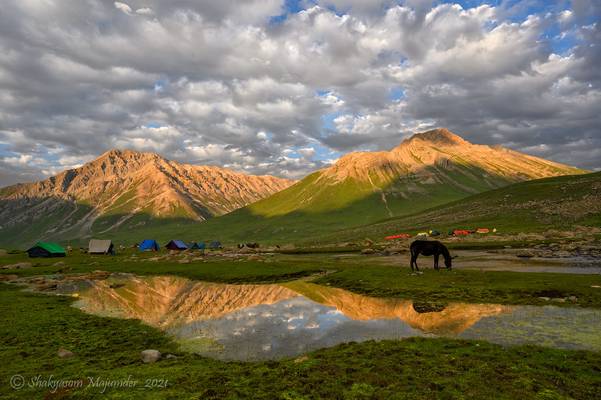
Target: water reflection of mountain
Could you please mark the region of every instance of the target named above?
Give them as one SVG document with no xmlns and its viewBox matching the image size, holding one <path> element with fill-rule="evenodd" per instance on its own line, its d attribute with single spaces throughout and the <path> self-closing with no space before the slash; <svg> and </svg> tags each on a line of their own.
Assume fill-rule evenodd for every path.
<svg viewBox="0 0 601 400">
<path fill-rule="evenodd" d="M 89 313 L 139 319 L 153 326 L 169 327 L 201 320 L 216 319 L 239 310 L 260 305 L 269 305 L 302 295 L 320 304 L 335 308 L 347 317 L 355 321 L 398 319 L 423 332 L 439 334 L 459 334 L 484 317 L 510 312 L 512 307 L 490 304 L 472 304 L 452 303 L 440 312 L 420 313 L 414 310 L 412 301 L 399 299 L 366 297 L 340 289 L 321 286 L 305 282 L 294 282 L 283 285 L 232 285 L 192 281 L 184 278 L 165 276 L 163 277 L 134 277 L 120 280 L 112 278 L 102 281 L 94 281 L 90 289 L 81 294 L 80 307 Z"/>
<path fill-rule="evenodd" d="M 80 295 L 81 299 L 79 305 L 85 311 L 89 313 L 139 319 L 150 325 L 166 327 L 203 319 L 216 318 L 240 309 L 261 304 L 270 304 L 299 295 L 293 291 L 280 285 L 231 285 L 193 281 L 178 277 L 165 276 L 161 277 L 134 277 L 123 280 L 108 279 L 103 281 L 94 281 L 92 287 Z"/>
<path fill-rule="evenodd" d="M 459 334 L 470 327 L 483 318 L 511 312 L 513 307 L 494 304 L 481 304 L 451 303 L 442 310 L 437 312 L 419 313 L 413 308 L 413 301 L 393 298 L 377 298 L 364 296 L 341 289 L 322 286 L 305 282 L 294 282 L 287 285 L 294 290 L 322 304 L 334 307 L 353 320 L 400 319 L 412 327 L 423 332 L 439 334 Z"/>
</svg>

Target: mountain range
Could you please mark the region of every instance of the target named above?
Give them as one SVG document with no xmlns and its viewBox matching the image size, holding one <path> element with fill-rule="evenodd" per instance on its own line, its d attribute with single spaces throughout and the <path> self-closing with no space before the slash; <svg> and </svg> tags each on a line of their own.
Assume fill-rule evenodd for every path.
<svg viewBox="0 0 601 400">
<path fill-rule="evenodd" d="M 198 166 L 174 162 L 152 153 L 143 153 L 127 150 L 111 150 L 79 168 L 67 170 L 55 176 L 39 182 L 13 185 L 0 190 L 0 236 L 18 241 L 26 239 L 63 238 L 108 234 L 120 229 L 129 230 L 147 228 L 167 221 L 198 222 L 233 211 L 284 189 L 295 181 L 269 176 L 252 176 L 213 166 Z"/>
<path fill-rule="evenodd" d="M 269 176 L 251 176 L 216 167 L 196 166 L 169 161 L 156 154 L 112 150 L 80 168 L 65 171 L 56 176 L 39 182 L 10 186 L 0 190 L 0 244 L 14 244 L 46 238 L 57 239 L 86 238 L 92 235 L 115 238 L 128 242 L 140 241 L 139 235 L 158 235 L 159 239 L 188 236 L 197 240 L 220 238 L 228 240 L 243 240 L 292 241 L 410 214 L 518 182 L 554 176 L 581 174 L 582 170 L 501 147 L 473 144 L 445 129 L 436 129 L 412 136 L 390 151 L 348 153 L 331 166 L 313 173 L 298 182 Z"/>
</svg>

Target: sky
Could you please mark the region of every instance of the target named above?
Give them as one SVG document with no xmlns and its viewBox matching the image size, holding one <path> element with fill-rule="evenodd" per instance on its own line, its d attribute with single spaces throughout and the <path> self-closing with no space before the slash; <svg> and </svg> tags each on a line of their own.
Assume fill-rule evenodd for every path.
<svg viewBox="0 0 601 400">
<path fill-rule="evenodd" d="M 326 166 L 349 151 L 390 149 L 414 133 L 442 126 L 475 143 L 500 145 L 591 170 L 601 168 L 601 0 L 516 1 L 337 0 L 3 0 L 0 9 L 0 185 L 37 180 L 80 165 L 113 148 L 155 152 L 175 161 L 223 166 L 248 173 L 298 178 Z"/>
</svg>

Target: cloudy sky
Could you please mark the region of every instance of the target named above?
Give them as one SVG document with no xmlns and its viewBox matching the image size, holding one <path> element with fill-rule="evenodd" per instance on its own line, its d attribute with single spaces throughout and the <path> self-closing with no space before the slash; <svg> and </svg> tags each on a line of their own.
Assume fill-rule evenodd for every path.
<svg viewBox="0 0 601 400">
<path fill-rule="evenodd" d="M 3 0 L 0 9 L 0 185 L 42 178 L 92 159 L 112 147 L 157 152 L 171 159 L 193 163 L 221 165 L 248 172 L 300 177 L 335 160 L 346 151 L 389 149 L 411 134 L 441 125 L 474 142 L 501 145 L 589 169 L 601 169 L 601 2 L 597 0 L 518 1 L 336 0 L 127 0 Z"/>
</svg>

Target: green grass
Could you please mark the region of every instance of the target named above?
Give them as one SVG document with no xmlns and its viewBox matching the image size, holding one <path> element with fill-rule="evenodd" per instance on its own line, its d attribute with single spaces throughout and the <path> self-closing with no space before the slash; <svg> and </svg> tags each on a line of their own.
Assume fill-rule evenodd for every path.
<svg viewBox="0 0 601 400">
<path fill-rule="evenodd" d="M 596 399 L 601 388 L 601 353 L 557 350 L 528 346 L 506 348 L 482 342 L 441 339 L 415 339 L 344 344 L 310 353 L 306 356 L 291 360 L 247 363 L 218 361 L 182 352 L 163 334 L 134 320 L 121 320 L 87 315 L 69 305 L 72 299 L 24 292 L 0 283 L 0 312 L 3 322 L 0 326 L 0 358 L 5 361 L 0 364 L 0 395 L 3 399 L 60 398 L 94 399 L 101 398 L 128 399 L 163 399 L 167 398 L 238 399 L 462 399 Z M 53 390 L 48 388 L 28 387 L 38 376 L 43 380 L 82 380 L 82 388 Z M 138 353 L 148 347 L 178 356 L 174 359 L 164 359 L 154 364 L 142 364 Z M 88 386 L 89 378 L 136 382 L 134 388 L 106 388 Z M 26 388 L 13 390 L 9 384 L 10 377 L 19 374 L 25 379 Z M 60 347 L 72 350 L 76 356 L 64 360 L 56 356 Z M 154 379 L 166 387 L 144 387 Z"/>
<path fill-rule="evenodd" d="M 345 268 L 335 273 L 319 278 L 315 283 L 343 288 L 358 293 L 379 297 L 397 297 L 429 302 L 453 302 L 544 305 L 550 303 L 538 297 L 564 297 L 574 296 L 578 298 L 577 305 L 585 307 L 601 307 L 601 289 L 590 287 L 594 285 L 601 285 L 601 276 L 551 273 L 533 273 L 490 271 L 484 272 L 469 270 L 435 271 L 431 269 L 425 269 L 423 275 L 411 275 L 406 268 L 395 269 L 388 266 L 363 266 L 359 265 Z M 575 305 L 568 303 L 551 303 L 557 305 Z"/>
<path fill-rule="evenodd" d="M 321 266 L 309 260 L 297 260 L 293 262 L 288 258 L 283 258 L 279 260 L 254 261 L 250 260 L 240 261 L 217 259 L 210 259 L 206 262 L 196 261 L 189 264 L 179 264 L 179 257 L 172 260 L 148 261 L 149 258 L 166 255 L 166 252 L 152 253 L 145 253 L 134 251 L 126 251 L 117 256 L 109 256 L 81 254 L 77 251 L 64 258 L 36 259 L 28 259 L 26 254 L 19 254 L 0 256 L 0 265 L 14 264 L 20 262 L 30 262 L 34 264 L 33 268 L 14 270 L 0 270 L 0 274 L 16 274 L 20 276 L 29 276 L 60 273 L 84 273 L 96 270 L 133 273 L 140 275 L 175 275 L 197 280 L 203 280 L 228 283 L 245 282 L 265 283 L 295 279 L 321 271 Z M 65 264 L 55 266 L 59 261 Z M 137 256 L 132 259 L 131 255 Z"/>
<path fill-rule="evenodd" d="M 143 261 L 157 255 L 153 253 L 136 253 L 136 258 L 130 258 L 131 251 L 114 257 L 108 256 L 71 255 L 65 258 L 43 259 L 28 259 L 22 253 L 0 257 L 0 265 L 31 261 L 38 266 L 21 270 L 0 270 L 0 274 L 14 274 L 21 276 L 62 273 L 83 273 L 98 270 L 113 272 L 126 272 L 141 275 L 175 275 L 197 280 L 231 283 L 265 283 L 289 281 L 329 270 L 329 275 L 319 278 L 317 282 L 372 296 L 386 296 L 434 302 L 448 302 L 457 301 L 473 303 L 526 304 L 542 305 L 550 303 L 538 297 L 562 297 L 577 296 L 577 303 L 551 303 L 560 306 L 601 307 L 601 289 L 590 287 L 594 285 L 601 285 L 601 275 L 591 275 L 511 272 L 493 271 L 482 272 L 474 270 L 435 271 L 427 268 L 421 276 L 411 276 L 409 266 L 383 265 L 376 260 L 363 257 L 340 259 L 327 253 L 320 254 L 280 255 L 264 257 L 262 261 L 245 259 L 240 261 L 211 258 L 206 262 L 196 261 L 189 264 L 178 264 L 179 257 L 168 261 Z M 65 265 L 53 266 L 57 261 L 62 261 Z"/>
</svg>

